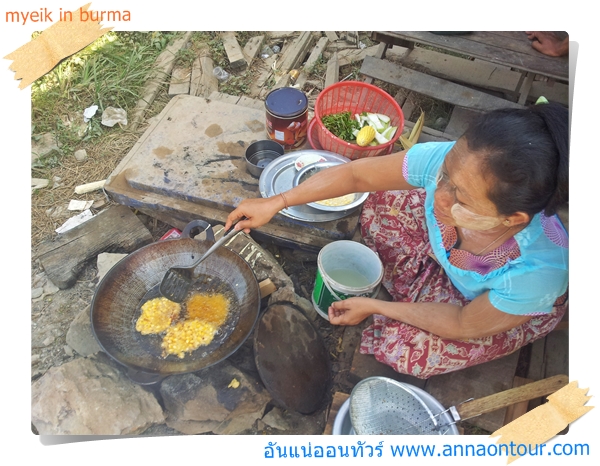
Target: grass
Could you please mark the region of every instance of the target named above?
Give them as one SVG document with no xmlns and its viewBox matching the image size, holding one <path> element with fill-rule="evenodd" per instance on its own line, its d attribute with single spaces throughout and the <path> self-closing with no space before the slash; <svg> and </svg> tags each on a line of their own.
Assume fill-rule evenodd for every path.
<svg viewBox="0 0 600 466">
<path fill-rule="evenodd" d="M 93 200 L 105 199 L 102 191 L 74 196 L 73 188 L 81 184 L 106 179 L 139 138 L 142 127 L 135 132 L 124 126 L 105 127 L 101 123 L 102 112 L 109 106 L 121 108 L 131 115 L 158 55 L 180 34 L 171 32 L 115 32 L 111 31 L 84 49 L 59 63 L 55 68 L 32 84 L 32 112 L 31 131 L 32 141 L 39 140 L 44 133 L 52 133 L 60 148 L 33 162 L 31 177 L 49 179 L 50 186 L 32 193 L 32 247 L 53 235 L 53 231 L 75 213 L 65 210 L 70 199 Z M 207 47 L 215 66 L 221 66 L 231 73 L 231 79 L 222 85 L 221 90 L 234 95 L 247 95 L 253 78 L 251 70 L 234 74 L 228 68 L 228 60 L 219 32 L 195 32 L 190 38 L 189 47 L 177 52 L 176 63 L 190 66 L 201 47 Z M 170 98 L 167 94 L 168 83 L 165 83 L 146 114 L 147 118 L 159 113 Z M 236 36 L 242 48 L 252 36 L 263 35 L 268 40 L 267 34 L 259 32 L 237 32 Z M 83 111 L 93 105 L 99 106 L 95 115 L 89 122 L 84 122 Z M 78 162 L 72 155 L 77 149 L 85 149 L 88 156 L 85 162 Z"/>
<path fill-rule="evenodd" d="M 101 125 L 101 114 L 109 106 L 125 109 L 130 116 L 140 97 L 140 93 L 157 57 L 178 33 L 162 32 L 143 33 L 137 32 L 109 32 L 84 49 L 59 63 L 53 70 L 33 83 L 31 96 L 32 106 L 31 136 L 33 141 L 39 140 L 42 134 L 51 132 L 60 148 L 33 162 L 31 177 L 51 180 L 50 186 L 32 193 L 32 246 L 47 238 L 68 218 L 75 214 L 65 209 L 70 199 L 97 200 L 104 198 L 102 191 L 83 195 L 74 195 L 73 188 L 81 184 L 106 179 L 139 138 L 139 134 L 119 125 L 109 127 Z M 99 106 L 95 115 L 89 122 L 84 122 L 83 111 L 93 105 Z M 85 149 L 88 155 L 86 162 L 78 162 L 72 155 L 77 149 Z M 163 109 L 156 106 L 156 113 Z M 161 94 L 166 94 L 166 86 Z"/>
<path fill-rule="evenodd" d="M 173 33 L 137 33 L 109 32 L 78 53 L 63 61 L 49 73 L 32 84 L 32 137 L 47 132 L 54 132 L 63 154 L 71 153 L 86 142 L 93 140 L 114 129 L 102 126 L 99 118 L 106 107 L 110 106 L 124 109 L 128 111 L 133 109 L 139 98 L 139 93 L 157 56 L 166 46 Z M 83 120 L 83 111 L 93 105 L 99 106 L 96 115 L 87 125 Z"/>
</svg>

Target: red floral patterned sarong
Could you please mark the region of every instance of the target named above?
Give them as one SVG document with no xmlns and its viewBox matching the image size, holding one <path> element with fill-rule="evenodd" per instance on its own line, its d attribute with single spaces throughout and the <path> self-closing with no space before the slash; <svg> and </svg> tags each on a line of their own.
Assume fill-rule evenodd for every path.
<svg viewBox="0 0 600 466">
<path fill-rule="evenodd" d="M 384 265 L 383 285 L 397 302 L 441 302 L 465 305 L 469 302 L 454 286 L 434 257 L 428 238 L 424 211 L 425 192 L 422 188 L 409 191 L 392 191 L 372 193 L 365 202 L 361 216 L 362 235 L 366 245 L 378 253 Z M 373 323 L 363 331 L 360 352 L 364 354 L 373 354 L 377 360 L 389 365 L 399 372 L 425 379 L 435 375 L 454 371 L 497 359 L 510 354 L 527 344 L 548 334 L 560 321 L 566 310 L 566 293 L 555 305 L 551 313 L 532 317 L 527 323 L 496 335 L 477 339 L 459 340 L 446 339 L 404 323 L 378 315 L 373 315 Z"/>
</svg>

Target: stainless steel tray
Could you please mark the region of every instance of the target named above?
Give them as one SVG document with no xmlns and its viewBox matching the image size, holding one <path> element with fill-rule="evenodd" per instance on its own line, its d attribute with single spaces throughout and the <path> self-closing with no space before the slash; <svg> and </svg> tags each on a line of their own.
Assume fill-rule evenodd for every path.
<svg viewBox="0 0 600 466">
<path fill-rule="evenodd" d="M 293 188 L 293 181 L 297 171 L 294 161 L 298 158 L 306 153 L 314 153 L 323 157 L 328 161 L 340 161 L 344 163 L 350 162 L 350 159 L 329 151 L 319 150 L 302 150 L 293 152 L 277 158 L 264 168 L 259 180 L 259 189 L 262 197 L 267 198 L 289 190 Z M 310 222 L 319 222 L 334 221 L 349 215 L 356 211 L 358 207 L 341 211 L 325 211 L 314 208 L 307 205 L 291 206 L 280 211 L 281 214 L 294 219 Z"/>
</svg>

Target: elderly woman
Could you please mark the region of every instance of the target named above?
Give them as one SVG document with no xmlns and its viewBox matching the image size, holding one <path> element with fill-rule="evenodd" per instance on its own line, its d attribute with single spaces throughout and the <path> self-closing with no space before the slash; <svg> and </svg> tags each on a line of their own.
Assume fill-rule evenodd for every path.
<svg viewBox="0 0 600 466">
<path fill-rule="evenodd" d="M 354 192 L 371 192 L 361 212 L 361 231 L 365 243 L 379 255 L 384 265 L 383 283 L 394 301 L 357 297 L 334 303 L 329 310 L 330 323 L 337 325 L 356 325 L 372 315 L 372 323 L 363 332 L 360 350 L 393 367 L 396 371 L 423 378 L 468 367 L 502 357 L 549 333 L 561 319 L 566 309 L 568 281 L 568 253 L 567 234 L 556 214 L 557 208 L 568 201 L 568 110 L 558 104 L 542 104 L 523 109 L 501 109 L 482 115 L 457 142 L 419 143 L 409 150 L 385 156 L 358 160 L 331 168 L 314 176 L 294 189 L 270 198 L 245 200 L 229 215 L 226 227 L 245 216 L 234 228 L 249 230 L 265 224 L 282 208 L 335 197 Z"/>
</svg>

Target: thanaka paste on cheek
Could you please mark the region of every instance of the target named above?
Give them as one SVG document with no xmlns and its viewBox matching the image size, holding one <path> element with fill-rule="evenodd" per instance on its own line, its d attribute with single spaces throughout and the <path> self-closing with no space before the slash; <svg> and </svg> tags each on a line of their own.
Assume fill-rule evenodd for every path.
<svg viewBox="0 0 600 466">
<path fill-rule="evenodd" d="M 471 212 L 467 209 L 456 203 L 451 207 L 451 214 L 457 225 L 463 228 L 474 230 L 487 230 L 498 226 L 503 221 L 497 217 L 479 215 Z"/>
</svg>

